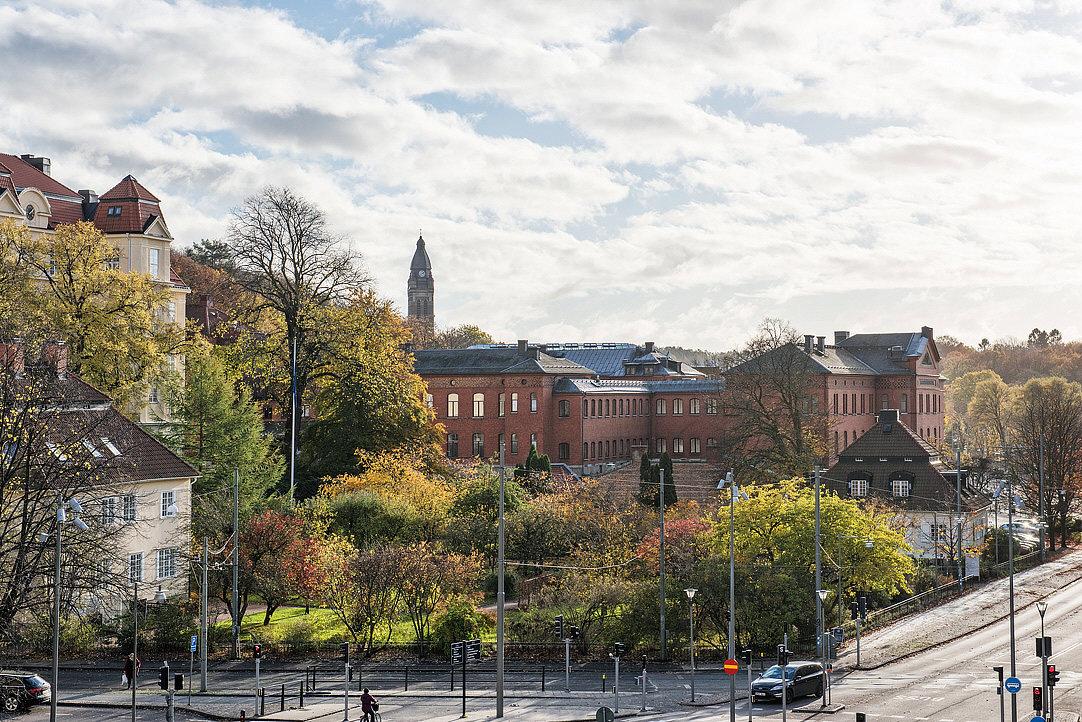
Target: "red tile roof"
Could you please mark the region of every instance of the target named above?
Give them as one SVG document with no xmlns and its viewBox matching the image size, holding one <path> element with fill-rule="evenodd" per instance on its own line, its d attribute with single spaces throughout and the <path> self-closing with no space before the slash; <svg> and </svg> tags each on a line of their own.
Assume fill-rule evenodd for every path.
<svg viewBox="0 0 1082 722">
<path fill-rule="evenodd" d="M 60 224 L 72 224 L 84 220 L 82 202 L 69 201 L 56 199 L 49 199 L 52 212 L 49 224 L 49 228 L 54 228 Z"/>
<path fill-rule="evenodd" d="M 161 217 L 160 209 L 155 205 L 136 201 L 119 201 L 103 200 L 97 205 L 92 221 L 104 233 L 142 233 L 150 224 L 154 218 Z M 119 215 L 109 215 L 110 208 L 119 208 Z"/>
<path fill-rule="evenodd" d="M 0 162 L 10 170 L 14 184 L 17 188 L 34 187 L 42 192 L 79 198 L 79 194 L 48 175 L 47 175 L 18 156 L 0 153 Z"/>
<path fill-rule="evenodd" d="M 4 165 L 0 162 L 0 189 L 9 191 L 13 196 L 17 195 L 11 175 L 11 171 Z"/>
<path fill-rule="evenodd" d="M 100 196 L 100 201 L 116 201 L 138 199 L 159 202 L 159 199 L 151 193 L 130 174 L 123 178 L 120 182 L 108 191 Z"/>
</svg>

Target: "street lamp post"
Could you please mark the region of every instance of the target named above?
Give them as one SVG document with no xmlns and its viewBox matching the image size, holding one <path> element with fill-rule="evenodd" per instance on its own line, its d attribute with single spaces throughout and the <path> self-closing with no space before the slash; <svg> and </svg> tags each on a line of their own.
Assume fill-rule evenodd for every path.
<svg viewBox="0 0 1082 722">
<path fill-rule="evenodd" d="M 59 662 L 60 612 L 61 559 L 62 551 L 62 525 L 67 519 L 66 510 L 70 508 L 75 515 L 84 511 L 81 505 L 74 497 L 64 502 L 62 494 L 58 492 L 55 519 L 54 539 L 55 545 L 54 590 L 52 672 L 52 681 L 50 707 L 50 722 L 55 722 L 57 715 Z M 86 531 L 89 527 L 77 516 L 73 516 L 71 522 L 81 531 Z M 44 543 L 48 538 L 48 533 L 43 533 L 40 538 Z"/>
<path fill-rule="evenodd" d="M 663 661 L 667 656 L 667 639 L 665 617 L 666 586 L 665 581 L 665 496 L 664 492 L 665 478 L 665 469 L 660 464 L 660 458 L 652 458 L 650 462 L 652 467 L 658 471 L 659 475 L 659 589 L 659 634 L 660 656 Z"/>
<path fill-rule="evenodd" d="M 688 588 L 684 590 L 687 596 L 689 603 L 689 614 L 690 636 L 689 651 L 690 655 L 691 685 L 691 701 L 695 702 L 695 636 L 694 613 L 694 604 L 693 600 L 697 590 L 696 588 Z"/>
<path fill-rule="evenodd" d="M 716 487 L 720 490 L 728 490 L 730 495 L 729 504 L 729 559 L 730 563 L 729 578 L 728 653 L 727 659 L 733 659 L 735 654 L 735 507 L 738 498 L 748 498 L 746 494 L 738 489 L 733 472 L 731 469 Z M 730 722 L 735 722 L 736 716 L 736 704 L 735 675 L 729 675 L 730 691 Z"/>
<path fill-rule="evenodd" d="M 820 617 L 817 621 L 821 628 L 825 628 L 825 620 L 823 617 L 825 613 L 825 604 L 829 591 L 824 589 L 817 589 L 817 598 L 819 602 Z M 828 645 L 824 633 L 817 642 L 821 645 L 821 653 L 820 657 L 825 681 L 827 674 L 827 657 Z M 821 708 L 827 705 L 825 692 L 826 688 L 824 685 L 824 692 L 821 698 Z"/>
<path fill-rule="evenodd" d="M 1041 619 L 1040 629 L 1042 659 L 1041 684 L 1042 690 L 1042 715 L 1047 716 L 1048 708 L 1048 680 L 1047 676 L 1048 658 L 1048 652 L 1047 645 L 1045 641 L 1045 615 L 1048 605 L 1047 601 L 1041 600 L 1036 603 L 1036 607 Z"/>
<path fill-rule="evenodd" d="M 815 541 L 814 545 L 815 573 L 815 588 L 817 592 L 816 606 L 817 645 L 821 645 L 823 641 L 823 635 L 825 623 L 824 617 L 822 583 L 821 544 L 821 468 L 816 464 L 814 471 L 814 531 Z"/>
</svg>

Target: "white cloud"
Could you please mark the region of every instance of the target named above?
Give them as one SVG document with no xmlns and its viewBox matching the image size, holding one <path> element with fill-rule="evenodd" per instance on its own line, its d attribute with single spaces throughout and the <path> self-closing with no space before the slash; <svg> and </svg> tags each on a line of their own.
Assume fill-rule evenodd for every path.
<svg viewBox="0 0 1082 722">
<path fill-rule="evenodd" d="M 229 208 L 266 183 L 291 185 L 326 207 L 336 226 L 362 248 L 384 292 L 400 298 L 416 228 L 423 227 L 436 267 L 441 322 L 476 322 L 504 338 L 545 335 L 582 339 L 643 339 L 715 347 L 739 343 L 764 315 L 789 317 L 799 326 L 882 330 L 933 325 L 966 337 L 1021 335 L 1034 325 L 1057 325 L 1070 336 L 1082 335 L 1068 302 L 1082 263 L 1076 207 L 1082 157 L 1082 8 L 1075 2 L 954 0 L 654 2 L 430 2 L 398 0 L 356 4 L 356 14 L 374 21 L 369 37 L 320 37 L 283 12 L 180 0 L 104 0 L 94 4 L 45 0 L 0 6 L 0 55 L 17 59 L 0 78 L 4 110 L 0 149 L 51 154 L 57 176 L 71 185 L 103 189 L 132 171 L 163 198 L 172 231 L 183 242 L 221 234 Z M 547 141 L 534 140 L 530 123 L 553 124 Z M 382 31 L 410 30 L 390 43 L 375 42 Z"/>
</svg>

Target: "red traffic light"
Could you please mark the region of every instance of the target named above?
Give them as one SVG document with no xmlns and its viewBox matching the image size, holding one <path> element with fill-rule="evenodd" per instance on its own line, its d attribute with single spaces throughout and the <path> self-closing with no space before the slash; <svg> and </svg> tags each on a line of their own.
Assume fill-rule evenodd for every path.
<svg viewBox="0 0 1082 722">
<path fill-rule="evenodd" d="M 256 643 L 253 647 L 253 659 L 261 659 L 262 655 L 262 651 L 261 644 Z"/>
<path fill-rule="evenodd" d="M 1041 687 L 1033 687 L 1032 697 L 1033 699 L 1033 710 L 1040 712 L 1043 708 L 1043 691 Z"/>
</svg>

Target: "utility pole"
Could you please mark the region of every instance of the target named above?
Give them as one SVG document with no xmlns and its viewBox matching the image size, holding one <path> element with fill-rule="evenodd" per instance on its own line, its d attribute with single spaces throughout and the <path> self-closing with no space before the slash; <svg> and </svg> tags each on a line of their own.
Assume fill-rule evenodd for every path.
<svg viewBox="0 0 1082 722">
<path fill-rule="evenodd" d="M 504 446 L 501 440 L 499 451 L 499 489 L 498 512 L 498 566 L 497 599 L 497 648 L 495 692 L 496 698 L 496 716 L 501 719 L 504 715 L 504 666 L 505 644 L 505 485 L 505 465 Z"/>
<path fill-rule="evenodd" d="M 208 626 L 208 574 L 209 554 L 208 547 L 209 539 L 204 536 L 202 554 L 202 568 L 201 577 L 202 581 L 201 592 L 201 601 L 200 636 L 199 643 L 200 665 L 201 676 L 200 681 L 200 692 L 207 692 L 208 662 L 207 646 Z"/>
<path fill-rule="evenodd" d="M 667 639 L 665 617 L 666 596 L 665 581 L 665 495 L 664 491 L 665 479 L 665 470 L 658 459 L 659 481 L 659 597 L 660 619 L 660 655 L 662 660 L 667 659 Z"/>
<path fill-rule="evenodd" d="M 1039 557 L 1042 564 L 1045 560 L 1046 546 L 1045 501 L 1045 473 L 1044 462 L 1045 458 L 1044 439 L 1042 435 L 1039 441 L 1039 516 L 1038 520 L 1039 530 Z"/>
<path fill-rule="evenodd" d="M 289 476 L 290 504 L 295 503 L 295 477 L 296 455 L 296 432 L 297 426 L 296 419 L 298 407 L 297 388 L 297 335 L 295 332 L 291 352 L 291 406 L 290 459 Z"/>
<path fill-rule="evenodd" d="M 965 573 L 964 568 L 965 562 L 963 540 L 963 527 L 961 485 L 961 439 L 956 437 L 956 508 L 957 520 L 955 530 L 957 538 L 957 547 L 958 561 L 957 560 L 959 590 L 964 590 L 964 583 Z"/>
<path fill-rule="evenodd" d="M 733 472 L 731 470 L 727 475 L 727 479 L 730 489 L 729 552 L 730 561 L 729 580 L 728 654 L 727 659 L 735 659 L 735 548 L 734 544 L 735 528 L 735 507 L 738 497 L 738 492 Z M 735 674 L 729 674 L 730 722 L 736 722 L 736 699 Z M 749 706 L 752 704 L 751 691 L 749 686 Z"/>
<path fill-rule="evenodd" d="M 823 645 L 824 624 L 823 615 L 823 602 L 818 593 L 822 586 L 821 545 L 821 470 L 818 464 L 814 467 L 814 525 L 815 547 L 815 572 L 817 645 Z"/>
<path fill-rule="evenodd" d="M 1011 677 L 1016 677 L 1017 672 L 1016 663 L 1015 610 L 1014 571 L 1014 538 L 1013 515 L 1014 505 L 1013 482 L 1013 475 L 1009 467 L 1007 448 L 1004 444 L 1004 461 L 1007 468 L 1008 522 L 1009 596 L 1009 611 L 1010 655 Z M 1011 693 L 1011 714 L 1012 722 L 1018 722 L 1017 695 Z"/>
<path fill-rule="evenodd" d="M 232 604 L 231 612 L 232 622 L 232 658 L 235 660 L 239 658 L 239 636 L 241 620 L 239 614 L 239 487 L 239 468 L 235 467 L 234 472 L 233 505 L 233 537 L 232 560 L 232 594 L 231 598 Z"/>
</svg>

